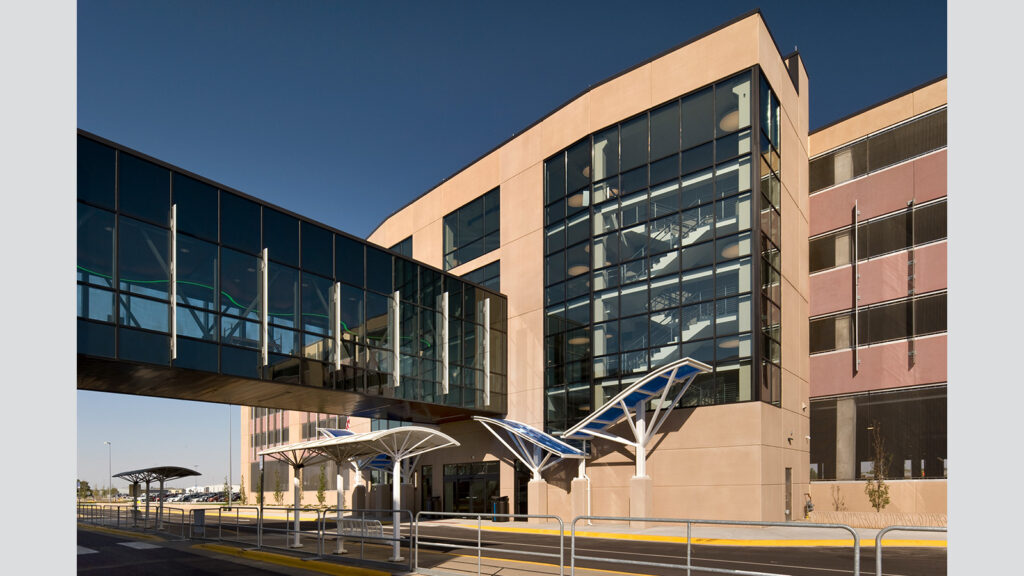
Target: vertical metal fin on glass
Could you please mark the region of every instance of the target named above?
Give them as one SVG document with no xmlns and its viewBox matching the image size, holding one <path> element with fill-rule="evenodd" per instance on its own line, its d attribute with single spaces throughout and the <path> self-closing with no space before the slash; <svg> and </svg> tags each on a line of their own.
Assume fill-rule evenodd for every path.
<svg viewBox="0 0 1024 576">
<path fill-rule="evenodd" d="M 258 291 L 260 306 L 260 367 L 266 367 L 269 363 L 269 338 L 268 307 L 269 299 L 268 295 L 269 289 L 268 283 L 269 271 L 268 249 L 264 248 L 261 253 L 260 263 L 259 261 L 260 273 Z"/>
<path fill-rule="evenodd" d="M 908 362 L 910 366 L 914 366 L 916 357 L 915 335 L 916 313 L 916 304 L 913 298 L 916 292 L 915 263 L 915 250 L 916 240 L 914 227 L 915 221 L 914 199 L 907 201 L 907 209 L 909 213 L 908 231 L 909 241 L 907 278 L 908 284 L 908 290 L 909 324 L 907 328 L 908 340 Z"/>
<path fill-rule="evenodd" d="M 480 336 L 477 340 L 478 346 L 478 357 L 482 371 L 483 385 L 483 400 L 484 406 L 490 406 L 490 326 L 489 322 L 490 310 L 490 298 L 486 298 L 478 304 L 478 317 L 482 318 L 482 325 L 480 329 Z"/>
<path fill-rule="evenodd" d="M 176 256 L 177 252 L 176 241 L 176 204 L 172 204 L 170 214 L 170 239 L 171 243 L 170 250 L 169 266 L 170 280 L 170 296 L 169 317 L 170 337 L 169 341 L 170 345 L 170 358 L 172 361 L 176 359 L 176 284 Z"/>
<path fill-rule="evenodd" d="M 441 393 L 446 395 L 449 391 L 449 344 L 448 340 L 449 328 L 449 293 L 445 291 L 437 297 L 437 308 L 438 320 L 436 323 L 438 332 L 437 341 L 439 346 L 440 358 L 440 375 Z"/>
<path fill-rule="evenodd" d="M 860 363 L 859 352 L 859 302 L 860 298 L 859 287 L 859 283 L 860 277 L 859 273 L 858 258 L 859 209 L 857 200 L 855 200 L 853 211 L 853 249 L 852 268 L 854 284 L 854 316 L 853 320 L 854 324 L 853 344 L 854 356 L 854 373 L 858 372 Z"/>
<path fill-rule="evenodd" d="M 340 325 L 341 311 L 341 286 L 340 282 L 335 282 L 331 289 L 330 298 L 330 310 L 329 329 L 333 340 L 332 353 L 332 363 L 335 373 L 341 370 L 341 335 L 342 333 Z"/>
<path fill-rule="evenodd" d="M 392 369 L 391 378 L 393 387 L 397 389 L 400 385 L 400 291 L 396 290 L 393 294 L 392 298 L 389 304 L 389 325 L 390 331 L 389 338 L 392 344 Z"/>
</svg>

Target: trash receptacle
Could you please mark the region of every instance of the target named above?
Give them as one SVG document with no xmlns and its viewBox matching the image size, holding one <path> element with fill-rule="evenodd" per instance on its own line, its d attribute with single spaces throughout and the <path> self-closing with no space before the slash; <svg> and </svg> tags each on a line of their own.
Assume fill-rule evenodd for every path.
<svg viewBox="0 0 1024 576">
<path fill-rule="evenodd" d="M 509 501 L 508 496 L 503 496 L 499 497 L 492 497 L 492 514 L 501 514 L 505 515 L 509 514 Z M 508 522 L 509 518 L 506 516 L 493 516 L 491 521 L 498 522 Z"/>
</svg>

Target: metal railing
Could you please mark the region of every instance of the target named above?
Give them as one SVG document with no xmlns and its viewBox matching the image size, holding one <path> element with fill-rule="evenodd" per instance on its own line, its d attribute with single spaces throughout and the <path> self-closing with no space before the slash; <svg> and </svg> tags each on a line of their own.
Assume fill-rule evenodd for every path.
<svg viewBox="0 0 1024 576">
<path fill-rule="evenodd" d="M 903 526 L 898 525 L 894 526 L 889 526 L 879 531 L 875 539 L 875 572 L 876 576 L 882 576 L 882 541 L 885 534 L 892 531 L 905 531 L 928 532 L 947 532 L 947 527 L 941 527 Z"/>
<path fill-rule="evenodd" d="M 748 526 L 770 527 L 843 529 L 851 533 L 853 541 L 853 576 L 859 576 L 860 564 L 860 540 L 856 532 L 852 527 L 841 524 L 824 524 L 793 522 L 723 521 L 709 520 L 627 517 L 588 516 L 580 516 L 573 519 L 571 526 L 570 571 L 574 576 L 576 560 L 585 560 L 608 563 L 681 569 L 685 569 L 688 576 L 692 570 L 749 576 L 785 576 L 778 573 L 772 573 L 697 566 L 692 565 L 692 528 L 694 524 L 703 525 Z M 686 564 L 676 564 L 580 555 L 576 555 L 576 523 L 582 520 L 593 521 L 640 522 L 678 524 L 685 524 L 686 552 Z"/>
<path fill-rule="evenodd" d="M 319 530 L 321 515 L 321 509 L 299 509 L 299 528 L 297 533 L 294 526 L 295 507 L 272 507 L 264 506 L 257 525 L 257 547 L 261 549 L 266 548 L 287 550 L 294 553 L 309 554 L 314 557 L 322 556 L 322 545 Z M 316 541 L 315 550 L 311 551 L 305 550 L 300 537 L 304 534 L 314 537 Z M 271 524 L 276 524 L 280 518 L 268 518 L 268 512 L 276 512 L 284 512 L 284 528 L 279 528 Z M 314 529 L 302 529 L 302 522 L 313 522 Z M 276 535 L 283 535 L 283 545 L 278 545 Z"/>
<path fill-rule="evenodd" d="M 475 519 L 477 523 L 476 532 L 477 572 L 478 576 L 482 575 L 482 553 L 483 549 L 482 530 L 482 521 L 484 517 L 491 518 L 504 518 L 508 520 L 527 519 L 543 519 L 557 521 L 559 528 L 559 554 L 501 548 L 488 547 L 488 551 L 527 556 L 558 558 L 559 576 L 564 576 L 564 523 L 560 517 L 555 515 L 534 515 L 489 513 L 435 512 L 421 511 L 415 516 L 414 531 L 414 563 L 413 570 L 419 573 L 438 575 L 457 575 L 464 576 L 464 573 L 446 572 L 430 568 L 422 567 L 419 562 L 419 548 L 424 545 L 450 549 L 469 548 L 474 547 L 466 544 L 451 544 L 458 539 L 450 538 L 445 541 L 426 541 L 421 539 L 420 534 L 421 518 L 424 516 Z"/>
<path fill-rule="evenodd" d="M 350 509 L 328 508 L 323 510 L 317 529 L 320 555 L 351 553 L 345 546 L 346 540 L 359 542 L 359 561 L 372 562 L 393 568 L 396 562 L 400 562 L 412 572 L 414 553 L 412 539 L 415 521 L 410 510 L 372 509 Z M 367 545 L 374 546 L 384 545 L 393 547 L 396 542 L 400 548 L 404 546 L 410 551 L 406 558 L 381 560 L 367 554 Z M 385 524 L 392 522 L 396 512 L 399 516 L 399 537 L 394 536 L 393 525 L 391 531 L 385 530 Z M 326 553 L 326 540 L 332 536 L 336 543 L 334 552 Z M 408 536 L 403 538 L 401 524 L 406 524 Z M 341 517 L 339 524 L 339 513 Z"/>
</svg>

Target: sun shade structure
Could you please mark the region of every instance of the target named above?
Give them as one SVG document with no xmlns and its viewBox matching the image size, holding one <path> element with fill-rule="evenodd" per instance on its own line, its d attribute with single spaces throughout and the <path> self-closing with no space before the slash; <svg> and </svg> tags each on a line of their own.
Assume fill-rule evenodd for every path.
<svg viewBox="0 0 1024 576">
<path fill-rule="evenodd" d="M 414 458 L 437 449 L 460 446 L 456 440 L 434 429 L 415 426 L 406 426 L 387 430 L 362 433 L 334 434 L 347 431 L 321 430 L 321 438 L 261 451 L 260 456 L 271 456 L 300 468 L 320 459 L 340 457 L 350 460 L 361 458 L 373 458 L 385 454 L 392 462 L 393 510 L 393 552 L 392 561 L 402 560 L 399 554 L 400 516 L 400 485 L 402 460 Z M 296 493 L 295 548 L 298 544 L 299 486 L 296 482 Z"/>
<path fill-rule="evenodd" d="M 542 480 L 541 472 L 565 458 L 583 459 L 587 456 L 583 451 L 572 446 L 567 443 L 526 424 L 511 420 L 474 416 L 473 419 L 479 422 L 521 461 L 533 474 L 533 480 Z"/>
<path fill-rule="evenodd" d="M 166 481 L 190 476 L 200 476 L 198 472 L 187 468 L 172 466 L 160 466 L 143 469 L 121 472 L 112 476 L 127 480 L 136 485 L 146 483 L 146 518 L 148 518 L 150 500 L 149 495 L 151 482 L 155 481 L 159 482 L 159 494 L 163 494 L 164 485 Z M 157 530 L 162 527 L 163 498 L 161 498 L 157 515 Z M 133 501 L 137 510 L 137 495 Z"/>
<path fill-rule="evenodd" d="M 706 364 L 690 358 L 685 358 L 655 369 L 635 383 L 624 389 L 592 414 L 562 434 L 563 439 L 582 439 L 603 438 L 634 447 L 636 451 L 636 477 L 646 477 L 645 459 L 647 446 L 698 374 L 711 372 L 712 368 Z M 633 440 L 626 439 L 608 431 L 622 420 L 626 420 L 633 435 Z M 653 401 L 656 406 L 648 428 L 646 416 L 648 401 Z M 676 383 L 682 384 L 670 400 L 668 394 Z"/>
</svg>

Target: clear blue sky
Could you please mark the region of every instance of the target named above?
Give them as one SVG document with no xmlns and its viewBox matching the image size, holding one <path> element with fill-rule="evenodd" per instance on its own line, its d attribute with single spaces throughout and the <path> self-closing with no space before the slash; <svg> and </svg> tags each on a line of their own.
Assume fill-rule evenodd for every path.
<svg viewBox="0 0 1024 576">
<path fill-rule="evenodd" d="M 645 2 L 547 2 L 481 3 L 459 2 L 205 2 L 177 1 L 81 1 L 77 11 L 78 127 L 359 236 L 365 236 L 390 213 L 590 86 L 616 73 L 759 6 L 783 54 L 799 48 L 810 77 L 812 129 L 947 73 L 946 4 L 934 2 Z M 94 484 L 107 484 L 107 439 L 112 441 L 113 472 L 159 464 L 199 465 L 203 483 L 220 483 L 228 472 L 228 408 L 224 406 L 78 391 L 78 475 Z M 238 482 L 238 409 L 233 410 L 233 478 Z"/>
</svg>

